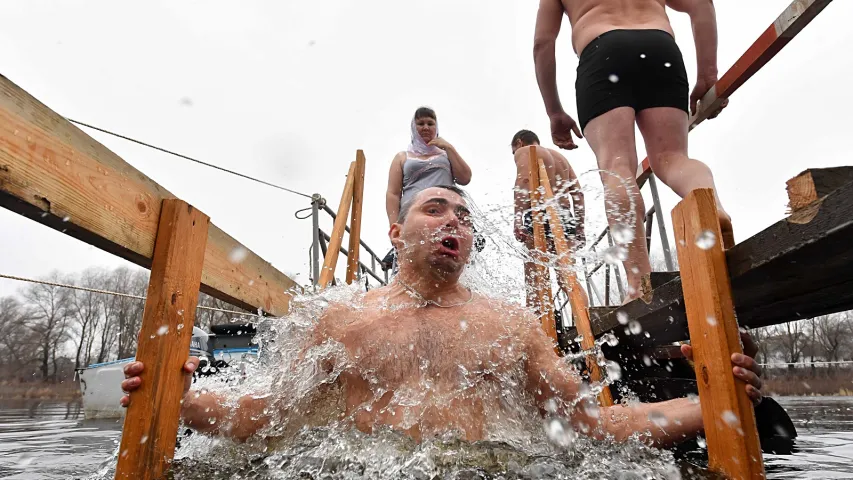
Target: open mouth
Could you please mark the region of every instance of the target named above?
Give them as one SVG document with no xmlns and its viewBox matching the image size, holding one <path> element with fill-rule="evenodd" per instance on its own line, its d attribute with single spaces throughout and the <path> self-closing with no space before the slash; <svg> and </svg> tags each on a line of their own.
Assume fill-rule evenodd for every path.
<svg viewBox="0 0 853 480">
<path fill-rule="evenodd" d="M 458 239 L 451 236 L 449 236 L 442 239 L 441 242 L 440 253 L 453 256 L 458 256 L 459 252 L 459 248 L 460 244 Z"/>
</svg>

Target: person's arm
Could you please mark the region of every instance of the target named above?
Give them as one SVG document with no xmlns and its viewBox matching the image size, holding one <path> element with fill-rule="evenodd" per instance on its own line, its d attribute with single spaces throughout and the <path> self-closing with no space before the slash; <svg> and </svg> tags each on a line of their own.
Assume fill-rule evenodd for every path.
<svg viewBox="0 0 853 480">
<path fill-rule="evenodd" d="M 611 437 L 617 441 L 624 441 L 637 432 L 641 439 L 648 440 L 659 446 L 668 446 L 696 436 L 703 431 L 703 421 L 699 401 L 684 398 L 655 403 L 624 405 L 601 407 L 592 402 L 579 403 L 580 408 L 571 410 L 567 407 L 580 393 L 581 380 L 577 373 L 554 352 L 554 342 L 546 336 L 534 318 L 526 323 L 527 332 L 525 343 L 527 354 L 526 364 L 528 381 L 527 390 L 533 394 L 543 410 L 551 399 L 559 400 L 557 413 L 570 416 L 571 422 L 578 429 L 600 439 Z M 732 369 L 736 377 L 748 383 L 746 390 L 753 402 L 760 402 L 760 393 L 755 396 L 749 387 L 760 388 L 756 367 L 749 357 L 732 355 L 732 363 L 736 366 Z M 682 349 L 686 353 L 693 353 L 686 349 Z M 753 369 L 745 373 L 740 370 Z"/>
<path fill-rule="evenodd" d="M 405 160 L 406 156 L 405 152 L 400 152 L 393 159 L 390 167 L 388 184 L 386 194 L 386 211 L 388 218 L 389 226 L 396 222 L 400 211 L 403 185 L 403 169 L 402 165 Z"/>
<path fill-rule="evenodd" d="M 454 146 L 442 138 L 438 137 L 429 142 L 429 145 L 437 147 L 445 151 L 450 162 L 452 174 L 456 183 L 460 185 L 467 185 L 471 182 L 472 173 L 470 168 L 457 151 Z"/>
<path fill-rule="evenodd" d="M 691 20 L 697 58 L 697 83 L 691 95 L 691 113 L 695 114 L 698 102 L 716 82 L 718 78 L 717 61 L 717 50 L 718 42 L 716 16 L 713 0 L 667 0 L 667 5 L 677 11 L 687 13 Z"/>
<path fill-rule="evenodd" d="M 559 97 L 556 78 L 556 41 L 560 31 L 564 10 L 560 0 L 541 0 L 536 20 L 534 42 L 534 59 L 537 82 L 549 117 L 564 111 Z"/>
<path fill-rule="evenodd" d="M 529 150 L 525 148 L 517 151 L 515 155 L 515 161 L 517 168 L 516 177 L 513 189 L 514 201 L 514 232 L 516 239 L 522 242 L 526 242 L 527 232 L 523 227 L 523 223 L 522 219 L 525 212 L 531 209 L 529 189 L 529 179 L 527 163 L 529 160 Z"/>
</svg>

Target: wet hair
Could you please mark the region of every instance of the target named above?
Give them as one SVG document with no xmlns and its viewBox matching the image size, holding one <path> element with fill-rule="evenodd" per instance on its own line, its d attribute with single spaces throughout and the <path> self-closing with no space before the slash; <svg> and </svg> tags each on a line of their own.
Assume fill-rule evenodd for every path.
<svg viewBox="0 0 853 480">
<path fill-rule="evenodd" d="M 533 132 L 529 130 L 520 130 L 514 135 L 510 145 L 515 145 L 516 142 L 520 140 L 524 146 L 528 146 L 534 144 L 540 144 L 540 141 L 537 135 Z"/>
<path fill-rule="evenodd" d="M 428 107 L 421 107 L 416 110 L 414 117 L 415 121 L 422 118 L 431 118 L 437 122 L 437 118 L 436 114 L 434 110 Z"/>
<path fill-rule="evenodd" d="M 417 198 L 421 192 L 417 192 L 417 193 L 401 204 L 400 210 L 396 223 L 403 225 L 409 213 Z M 427 188 L 438 188 L 447 190 L 457 194 L 467 201 L 468 198 L 466 192 L 462 189 L 454 185 L 440 185 Z"/>
</svg>

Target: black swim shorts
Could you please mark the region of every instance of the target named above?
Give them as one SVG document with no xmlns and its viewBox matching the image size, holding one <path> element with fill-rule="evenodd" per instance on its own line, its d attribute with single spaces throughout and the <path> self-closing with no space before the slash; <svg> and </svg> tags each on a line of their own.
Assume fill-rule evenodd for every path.
<svg viewBox="0 0 853 480">
<path fill-rule="evenodd" d="M 565 215 L 563 219 L 563 229 L 566 236 L 570 238 L 577 234 L 577 228 L 575 219 L 569 215 Z M 523 227 L 531 237 L 533 234 L 533 221 L 531 211 L 524 212 L 523 221 Z M 549 220 L 546 218 L 544 226 L 546 238 L 553 240 L 551 230 L 549 224 Z"/>
<path fill-rule="evenodd" d="M 663 107 L 674 107 L 688 112 L 689 100 L 689 84 L 682 56 L 674 39 L 669 33 L 659 30 L 612 30 L 601 35 L 588 44 L 582 51 L 577 69 L 576 90 L 578 116 L 582 132 L 589 121 L 615 108 L 629 106 L 638 111 L 648 108 Z"/>
</svg>

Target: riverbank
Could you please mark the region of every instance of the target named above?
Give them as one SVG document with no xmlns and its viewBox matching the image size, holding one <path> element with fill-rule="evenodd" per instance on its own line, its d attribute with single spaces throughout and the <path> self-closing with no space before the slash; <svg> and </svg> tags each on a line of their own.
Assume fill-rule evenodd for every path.
<svg viewBox="0 0 853 480">
<path fill-rule="evenodd" d="M 79 386 L 76 381 L 64 381 L 57 383 L 36 381 L 34 382 L 16 382 L 0 381 L 0 400 L 25 400 L 29 399 L 42 400 L 56 400 L 63 401 L 74 400 L 80 398 L 81 394 Z"/>
<path fill-rule="evenodd" d="M 772 376 L 764 381 L 764 391 L 776 396 L 853 396 L 853 376 L 847 374 L 828 376 L 802 376 L 798 375 L 788 376 Z"/>
</svg>

